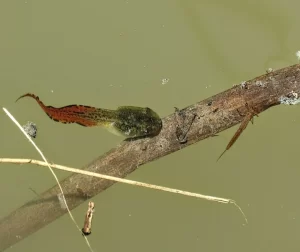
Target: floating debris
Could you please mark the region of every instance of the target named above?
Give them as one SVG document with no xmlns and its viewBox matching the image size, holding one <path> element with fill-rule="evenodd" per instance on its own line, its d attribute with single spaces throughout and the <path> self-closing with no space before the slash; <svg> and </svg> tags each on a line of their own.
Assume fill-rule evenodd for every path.
<svg viewBox="0 0 300 252">
<path fill-rule="evenodd" d="M 91 232 L 92 220 L 95 206 L 94 202 L 89 202 L 88 205 L 88 209 L 85 216 L 84 227 L 82 229 L 82 234 L 86 236 L 91 234 Z"/>
<path fill-rule="evenodd" d="M 293 91 L 292 91 L 286 96 L 290 98 L 298 99 L 298 93 L 297 93 Z"/>
<path fill-rule="evenodd" d="M 37 127 L 35 123 L 29 121 L 24 125 L 22 126 L 25 131 L 30 137 L 35 138 L 36 138 L 37 134 Z"/>
<path fill-rule="evenodd" d="M 266 71 L 266 73 L 270 73 L 274 71 L 272 68 L 268 68 Z"/>
<path fill-rule="evenodd" d="M 249 88 L 247 82 L 246 81 L 242 81 L 240 85 L 242 89 L 248 89 Z"/>
<path fill-rule="evenodd" d="M 163 80 L 162 78 L 162 85 L 164 85 L 168 83 L 169 81 L 169 79 L 168 78 L 164 78 Z"/>
<path fill-rule="evenodd" d="M 261 81 L 256 81 L 255 85 L 259 87 L 266 87 L 266 84 Z"/>
<path fill-rule="evenodd" d="M 290 105 L 295 105 L 299 103 L 300 103 L 300 99 L 298 97 L 298 93 L 297 93 L 293 91 L 292 91 L 286 96 L 281 96 L 279 99 L 279 100 L 281 104 Z"/>
<path fill-rule="evenodd" d="M 300 60 L 300 51 L 298 51 L 296 52 L 296 56 L 298 60 L 299 62 Z"/>
</svg>

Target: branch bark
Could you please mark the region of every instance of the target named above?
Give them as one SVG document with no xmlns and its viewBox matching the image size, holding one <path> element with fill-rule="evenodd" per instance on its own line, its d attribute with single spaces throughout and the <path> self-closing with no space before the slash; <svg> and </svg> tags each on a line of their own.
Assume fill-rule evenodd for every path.
<svg viewBox="0 0 300 252">
<path fill-rule="evenodd" d="M 260 113 L 271 107 L 283 103 L 297 103 L 298 94 L 300 94 L 300 65 L 296 64 L 255 78 L 209 98 L 183 109 L 180 113 L 187 118 L 191 118 L 197 115 L 187 135 L 188 139 L 187 143 L 180 143 L 176 136 L 176 128 L 178 121 L 175 113 L 163 118 L 163 129 L 156 137 L 123 142 L 118 146 L 84 167 L 86 170 L 118 177 L 125 177 L 140 166 L 186 147 L 236 125 L 242 121 L 248 110 L 247 104 L 254 109 L 256 113 Z M 57 196 L 60 192 L 57 186 L 54 187 L 41 194 L 41 200 L 37 202 L 29 202 L 13 212 L 0 221 L 0 251 L 4 250 L 63 215 L 67 212 L 60 207 Z M 78 174 L 74 174 L 62 181 L 61 184 L 64 190 L 70 210 L 111 186 L 114 182 Z"/>
</svg>

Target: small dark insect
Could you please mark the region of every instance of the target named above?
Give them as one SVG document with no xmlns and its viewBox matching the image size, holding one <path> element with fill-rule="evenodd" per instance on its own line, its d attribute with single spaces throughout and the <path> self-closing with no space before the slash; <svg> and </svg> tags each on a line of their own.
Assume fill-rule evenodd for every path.
<svg viewBox="0 0 300 252">
<path fill-rule="evenodd" d="M 182 144 L 186 143 L 187 141 L 187 135 L 197 115 L 195 114 L 191 115 L 188 119 L 186 115 L 182 110 L 180 110 L 176 107 L 175 106 L 176 120 L 177 118 L 176 134 L 177 140 Z"/>
</svg>

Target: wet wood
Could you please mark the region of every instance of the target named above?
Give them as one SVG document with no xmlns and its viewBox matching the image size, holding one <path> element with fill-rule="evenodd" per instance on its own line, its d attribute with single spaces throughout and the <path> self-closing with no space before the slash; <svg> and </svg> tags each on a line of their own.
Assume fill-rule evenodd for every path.
<svg viewBox="0 0 300 252">
<path fill-rule="evenodd" d="M 218 161 L 225 153 L 227 151 L 231 148 L 240 136 L 245 129 L 247 128 L 247 126 L 251 120 L 252 124 L 253 124 L 253 117 L 259 115 L 252 109 L 254 108 L 249 107 L 248 103 L 246 103 L 246 106 L 248 110 L 244 117 L 244 118 L 241 123 L 240 126 L 230 141 L 226 147 L 226 148 L 221 154 L 217 160 Z"/>
<path fill-rule="evenodd" d="M 93 214 L 95 209 L 95 205 L 93 201 L 92 203 L 91 200 L 88 205 L 88 209 L 85 216 L 84 224 L 82 230 L 83 235 L 88 236 L 86 235 L 90 235 L 92 231 L 92 222 Z"/>
<path fill-rule="evenodd" d="M 118 146 L 92 162 L 85 167 L 87 170 L 124 178 L 140 166 L 186 147 L 236 125 L 243 121 L 248 112 L 247 103 L 258 114 L 273 106 L 280 104 L 280 100 L 296 99 L 300 93 L 300 65 L 293 65 L 255 78 L 181 110 L 180 113 L 191 118 L 196 114 L 197 116 L 189 127 L 189 131 L 186 136 L 187 141 L 179 141 L 177 135 L 179 126 L 176 117 L 177 112 L 164 118 L 162 131 L 156 137 L 123 142 Z M 57 186 L 56 186 L 41 194 L 39 199 L 28 203 L 16 210 L 0 221 L 0 252 L 40 229 L 66 213 L 66 209 L 61 209 L 57 196 L 60 192 Z M 111 186 L 115 182 L 76 174 L 62 181 L 63 186 L 70 209 L 72 209 Z"/>
</svg>

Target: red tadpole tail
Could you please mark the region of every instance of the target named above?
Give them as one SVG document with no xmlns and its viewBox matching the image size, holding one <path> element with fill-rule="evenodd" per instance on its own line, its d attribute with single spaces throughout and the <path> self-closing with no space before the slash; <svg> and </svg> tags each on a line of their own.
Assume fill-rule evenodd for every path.
<svg viewBox="0 0 300 252">
<path fill-rule="evenodd" d="M 97 114 L 98 110 L 97 108 L 83 105 L 71 105 L 58 108 L 56 108 L 51 106 L 47 106 L 41 101 L 40 101 L 39 97 L 33 94 L 29 93 L 28 93 L 19 97 L 16 101 L 16 102 L 20 99 L 24 97 L 30 97 L 36 100 L 37 102 L 44 111 L 52 120 L 63 123 L 67 124 L 68 123 L 76 123 L 83 126 L 89 127 L 98 125 L 98 122 L 95 115 Z"/>
</svg>

